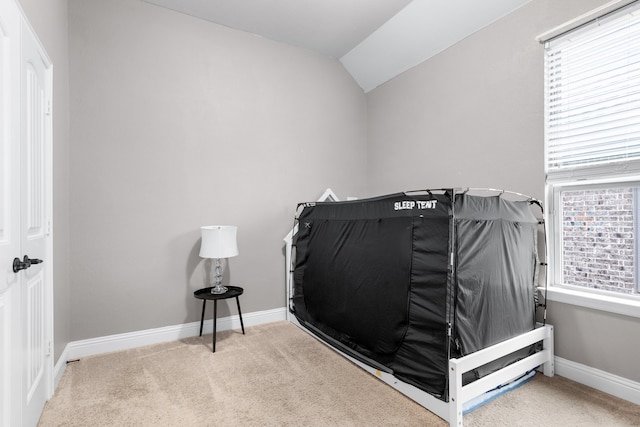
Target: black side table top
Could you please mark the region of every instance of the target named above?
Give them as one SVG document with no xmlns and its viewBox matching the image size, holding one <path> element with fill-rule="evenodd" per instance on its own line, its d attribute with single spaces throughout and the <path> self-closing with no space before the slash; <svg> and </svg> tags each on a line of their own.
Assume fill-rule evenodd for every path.
<svg viewBox="0 0 640 427">
<path fill-rule="evenodd" d="M 224 293 L 220 294 L 212 294 L 211 291 L 212 287 L 203 288 L 198 290 L 194 292 L 194 297 L 198 299 L 209 300 L 217 300 L 226 299 L 230 298 L 237 297 L 243 294 L 243 288 L 234 286 L 226 286 L 228 290 Z"/>
</svg>

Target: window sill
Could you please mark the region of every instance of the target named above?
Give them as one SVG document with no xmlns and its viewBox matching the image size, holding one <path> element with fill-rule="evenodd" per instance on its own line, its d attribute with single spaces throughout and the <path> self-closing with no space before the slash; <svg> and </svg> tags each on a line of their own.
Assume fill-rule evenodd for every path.
<svg viewBox="0 0 640 427">
<path fill-rule="evenodd" d="M 594 309 L 617 314 L 640 318 L 640 300 L 636 299 L 627 299 L 613 296 L 598 294 L 551 286 L 547 287 L 547 299 L 551 301 L 569 304 Z M 543 287 L 538 287 L 539 290 L 544 297 L 545 291 Z"/>
</svg>

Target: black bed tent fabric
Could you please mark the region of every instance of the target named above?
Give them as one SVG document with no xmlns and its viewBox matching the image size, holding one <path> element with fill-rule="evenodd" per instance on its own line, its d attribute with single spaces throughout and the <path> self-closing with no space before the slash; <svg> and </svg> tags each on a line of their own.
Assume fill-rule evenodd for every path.
<svg viewBox="0 0 640 427">
<path fill-rule="evenodd" d="M 535 300 L 537 257 L 537 221 L 528 201 L 514 202 L 499 196 L 483 197 L 447 191 L 415 194 L 401 193 L 347 202 L 319 202 L 305 204 L 297 219 L 298 231 L 294 238 L 295 253 L 291 310 L 300 323 L 332 345 L 377 369 L 382 370 L 441 399 L 446 400 L 448 359 L 471 353 L 533 329 L 535 325 Z M 465 381 L 471 381 L 497 368 L 494 364 L 477 370 Z M 498 362 L 503 366 L 523 356 L 516 354 Z"/>
</svg>

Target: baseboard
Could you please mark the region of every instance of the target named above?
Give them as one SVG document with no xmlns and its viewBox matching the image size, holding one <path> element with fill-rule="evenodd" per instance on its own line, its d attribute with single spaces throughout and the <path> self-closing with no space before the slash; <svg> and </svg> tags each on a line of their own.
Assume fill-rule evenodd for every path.
<svg viewBox="0 0 640 427">
<path fill-rule="evenodd" d="M 191 337 L 199 335 L 200 321 L 189 323 L 139 331 L 76 341 L 68 343 L 55 368 L 56 384 L 61 376 L 67 361 L 100 354 L 112 352 Z M 243 322 L 245 327 L 253 326 L 277 321 L 286 320 L 286 308 L 281 308 L 243 314 Z M 217 319 L 217 332 L 241 328 L 239 316 L 235 315 Z M 203 333 L 213 333 L 213 319 L 205 320 L 203 327 Z"/>
<path fill-rule="evenodd" d="M 53 390 L 56 390 L 64 372 L 69 358 L 68 354 L 69 352 L 69 346 L 67 345 L 63 351 L 54 367 L 53 380 Z"/>
<path fill-rule="evenodd" d="M 555 356 L 555 374 L 577 382 L 636 404 L 640 405 L 640 383 L 607 372 Z"/>
</svg>

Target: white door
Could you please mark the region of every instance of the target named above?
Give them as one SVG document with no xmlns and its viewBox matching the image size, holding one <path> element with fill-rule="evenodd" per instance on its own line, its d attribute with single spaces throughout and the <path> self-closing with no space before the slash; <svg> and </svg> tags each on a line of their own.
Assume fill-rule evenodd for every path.
<svg viewBox="0 0 640 427">
<path fill-rule="evenodd" d="M 50 179 L 47 180 L 47 164 L 51 139 L 51 66 L 38 41 L 29 27 L 23 23 L 22 27 L 21 66 L 21 186 L 20 218 L 21 250 L 20 257 L 27 268 L 18 273 L 23 275 L 21 286 L 22 296 L 21 300 L 23 345 L 23 375 L 22 379 L 23 413 L 23 426 L 35 426 L 51 391 L 52 357 L 52 314 L 48 304 L 52 297 L 50 273 L 51 269 L 49 217 L 49 197 Z"/>
<path fill-rule="evenodd" d="M 52 336 L 51 241 L 50 229 L 51 207 L 51 101 L 52 72 L 50 63 L 13 0 L 0 0 L 0 265 L 0 337 L 0 426 L 35 426 L 47 399 L 52 393 L 53 361 L 51 351 Z"/>
<path fill-rule="evenodd" d="M 21 394 L 21 369 L 13 369 L 16 362 L 20 368 L 21 355 L 20 350 L 22 337 L 16 331 L 20 324 L 20 298 L 19 277 L 12 270 L 13 259 L 20 254 L 20 178 L 19 174 L 20 134 L 20 64 L 20 14 L 12 0 L 0 0 L 0 274 L 0 376 L 2 383 L 0 387 L 0 426 L 20 426 L 21 410 L 15 410 L 19 402 L 15 398 Z"/>
</svg>

